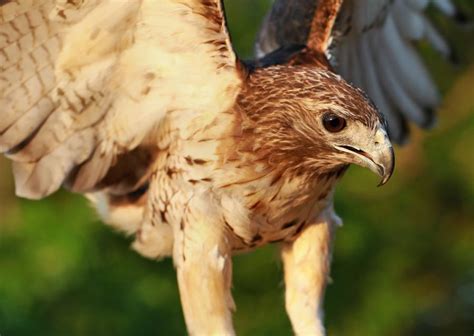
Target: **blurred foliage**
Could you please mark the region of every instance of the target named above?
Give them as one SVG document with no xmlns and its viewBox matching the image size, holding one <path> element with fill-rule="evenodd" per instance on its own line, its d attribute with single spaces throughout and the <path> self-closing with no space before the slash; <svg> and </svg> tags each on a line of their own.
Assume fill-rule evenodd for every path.
<svg viewBox="0 0 474 336">
<path fill-rule="evenodd" d="M 437 128 L 427 134 L 415 130 L 410 144 L 397 151 L 398 164 L 394 179 L 384 188 L 375 188 L 376 180 L 367 171 L 353 167 L 338 188 L 336 207 L 346 224 L 338 231 L 332 272 L 333 284 L 328 287 L 325 306 L 329 335 L 373 336 L 384 335 L 471 335 L 474 331 L 474 41 L 474 32 L 449 22 L 433 11 L 431 15 L 459 53 L 459 66 L 449 65 L 422 43 L 420 49 L 445 97 Z M 159 262 L 144 259 L 128 249 L 129 241 L 100 223 L 83 198 L 62 191 L 41 203 L 15 199 L 8 163 L 4 159 L 0 164 L 0 334 L 6 335 L 173 335 L 185 333 L 174 271 L 170 260 Z M 235 258 L 234 291 L 238 310 L 235 316 L 235 324 L 239 335 L 289 335 L 291 329 L 284 310 L 282 276 L 277 247 L 271 246 Z M 227 0 L 228 15 L 236 48 L 245 58 L 251 55 L 253 38 L 269 1 Z M 474 2 L 466 0 L 459 3 L 473 18 Z"/>
</svg>

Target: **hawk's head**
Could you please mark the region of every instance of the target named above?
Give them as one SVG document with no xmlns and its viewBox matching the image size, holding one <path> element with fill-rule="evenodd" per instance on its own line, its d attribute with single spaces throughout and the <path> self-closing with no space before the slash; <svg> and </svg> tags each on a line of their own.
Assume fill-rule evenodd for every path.
<svg viewBox="0 0 474 336">
<path fill-rule="evenodd" d="M 394 164 L 394 152 L 386 131 L 386 125 L 375 107 L 361 90 L 354 88 L 340 77 L 329 71 L 312 67 L 271 66 L 267 68 L 259 69 L 250 75 L 248 87 L 244 89 L 245 93 L 240 95 L 239 103 L 251 121 L 253 132 L 256 136 L 252 148 L 260 157 L 265 156 L 274 164 L 285 165 L 287 169 L 308 170 L 318 173 L 330 172 L 352 163 L 368 168 L 382 177 L 381 185 L 387 182 L 393 172 Z"/>
</svg>

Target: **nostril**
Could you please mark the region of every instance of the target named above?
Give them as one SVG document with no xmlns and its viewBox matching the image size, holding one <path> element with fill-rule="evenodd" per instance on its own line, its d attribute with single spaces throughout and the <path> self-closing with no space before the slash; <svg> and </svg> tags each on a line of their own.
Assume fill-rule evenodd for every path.
<svg viewBox="0 0 474 336">
<path fill-rule="evenodd" d="M 379 145 L 379 142 L 377 141 L 376 140 L 375 145 Z"/>
</svg>

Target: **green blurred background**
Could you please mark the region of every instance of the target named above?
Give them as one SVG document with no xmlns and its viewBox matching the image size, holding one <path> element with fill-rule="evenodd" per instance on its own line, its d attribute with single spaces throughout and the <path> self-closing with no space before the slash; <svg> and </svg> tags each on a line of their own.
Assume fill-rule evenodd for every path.
<svg viewBox="0 0 474 336">
<path fill-rule="evenodd" d="M 443 34 L 452 42 L 459 55 L 459 65 L 455 66 L 446 63 L 423 43 L 419 46 L 445 98 L 437 127 L 426 134 L 415 130 L 411 143 L 397 151 L 397 167 L 395 175 L 386 187 L 376 188 L 376 178 L 364 170 L 352 167 L 338 188 L 336 208 L 346 224 L 338 230 L 332 269 L 333 282 L 328 289 L 326 299 L 326 323 L 329 335 L 473 335 L 474 328 L 474 31 L 449 22 L 431 9 L 430 14 Z M 101 224 L 83 198 L 62 191 L 41 203 L 15 199 L 9 163 L 0 158 L 0 334 L 4 336 L 17 335 L 179 335 L 185 333 L 174 271 L 170 260 L 159 262 L 147 260 L 130 251 L 128 239 Z M 284 310 L 282 274 L 276 245 L 235 258 L 234 293 L 238 309 L 235 315 L 236 328 L 239 335 L 288 335 L 292 331 Z M 270 2 L 265 0 L 227 0 L 228 16 L 235 45 L 241 56 L 249 58 L 257 26 Z M 457 1 L 470 17 L 474 17 L 474 1 Z"/>
</svg>

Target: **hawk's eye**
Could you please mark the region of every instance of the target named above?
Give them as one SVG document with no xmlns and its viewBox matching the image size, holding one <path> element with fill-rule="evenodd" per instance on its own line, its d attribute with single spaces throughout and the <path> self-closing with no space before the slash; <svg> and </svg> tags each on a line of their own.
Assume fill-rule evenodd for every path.
<svg viewBox="0 0 474 336">
<path fill-rule="evenodd" d="M 323 117 L 323 124 L 326 130 L 332 133 L 336 133 L 341 131 L 345 128 L 346 124 L 346 120 L 340 117 L 333 113 L 326 113 Z"/>
</svg>

